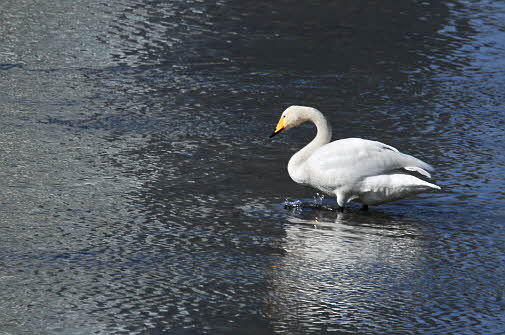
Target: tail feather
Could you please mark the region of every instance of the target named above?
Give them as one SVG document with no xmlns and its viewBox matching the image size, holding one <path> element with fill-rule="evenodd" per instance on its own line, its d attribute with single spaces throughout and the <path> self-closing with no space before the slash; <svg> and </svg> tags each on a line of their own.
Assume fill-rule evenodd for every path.
<svg viewBox="0 0 505 335">
<path fill-rule="evenodd" d="M 414 167 L 408 166 L 410 167 L 404 167 L 405 170 L 410 171 L 416 172 L 428 178 L 431 178 L 431 174 L 425 170 L 419 167 Z"/>
<path fill-rule="evenodd" d="M 364 204 L 375 205 L 389 201 L 401 199 L 416 194 L 441 189 L 438 185 L 432 184 L 405 172 L 403 173 L 395 173 L 369 177 L 364 179 L 360 186 L 360 199 Z"/>
<path fill-rule="evenodd" d="M 426 182 L 425 181 L 426 185 L 427 186 L 434 189 L 441 190 L 441 186 L 440 188 L 438 185 Z"/>
</svg>

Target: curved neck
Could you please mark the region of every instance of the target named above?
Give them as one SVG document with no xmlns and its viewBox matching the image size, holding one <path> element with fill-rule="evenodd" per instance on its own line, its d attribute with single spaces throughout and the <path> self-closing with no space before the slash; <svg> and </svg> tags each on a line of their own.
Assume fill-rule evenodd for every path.
<svg viewBox="0 0 505 335">
<path fill-rule="evenodd" d="M 295 154 L 293 155 L 288 164 L 288 171 L 290 175 L 314 153 L 317 149 L 326 144 L 330 142 L 332 134 L 331 128 L 328 122 L 321 112 L 315 109 L 311 108 L 304 113 L 306 121 L 311 121 L 315 124 L 317 129 L 317 133 L 314 139 L 304 147 Z"/>
</svg>

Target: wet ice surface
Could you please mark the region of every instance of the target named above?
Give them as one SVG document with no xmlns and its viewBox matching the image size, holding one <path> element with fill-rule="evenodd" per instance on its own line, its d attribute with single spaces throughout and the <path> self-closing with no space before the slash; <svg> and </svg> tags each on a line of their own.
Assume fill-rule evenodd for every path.
<svg viewBox="0 0 505 335">
<path fill-rule="evenodd" d="M 165 3 L 123 0 L 115 3 L 6 1 L 0 13 L 0 83 L 1 153 L 0 316 L 0 334 L 165 334 L 305 334 L 330 332 L 380 334 L 503 334 L 504 248 L 504 95 L 505 8 L 501 3 L 444 1 L 379 4 L 364 1 L 320 3 L 316 5 L 263 3 L 175 1 Z M 333 199 L 314 199 L 315 191 L 296 185 L 286 174 L 287 159 L 314 135 L 310 126 L 283 133 L 270 142 L 268 137 L 284 107 L 293 104 L 311 105 L 323 111 L 332 122 L 335 137 L 362 137 L 381 141 L 435 165 L 434 179 L 445 191 L 358 211 L 357 204 L 344 213 L 305 207 L 284 208 L 285 200 L 334 206 Z"/>
</svg>

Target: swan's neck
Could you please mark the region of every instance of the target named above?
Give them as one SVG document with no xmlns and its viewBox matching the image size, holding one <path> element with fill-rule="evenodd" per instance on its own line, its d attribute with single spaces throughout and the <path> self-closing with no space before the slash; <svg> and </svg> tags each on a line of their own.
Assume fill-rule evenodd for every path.
<svg viewBox="0 0 505 335">
<path fill-rule="evenodd" d="M 314 139 L 295 154 L 293 155 L 288 164 L 288 171 L 293 180 L 304 178 L 299 175 L 303 172 L 303 163 L 320 147 L 330 142 L 332 133 L 330 125 L 324 116 L 317 109 L 312 109 L 306 112 L 305 118 L 307 121 L 311 121 L 316 125 L 317 133 Z"/>
</svg>

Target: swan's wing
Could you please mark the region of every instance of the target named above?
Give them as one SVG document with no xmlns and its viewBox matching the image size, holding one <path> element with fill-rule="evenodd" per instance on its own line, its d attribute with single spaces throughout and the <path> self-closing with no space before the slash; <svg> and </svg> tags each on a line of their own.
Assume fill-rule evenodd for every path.
<svg viewBox="0 0 505 335">
<path fill-rule="evenodd" d="M 430 174 L 426 171 L 434 170 L 430 165 L 412 156 L 401 153 L 393 147 L 379 142 L 354 138 L 349 138 L 332 142 L 318 149 L 307 161 L 307 167 L 314 181 L 328 182 L 332 179 L 334 183 L 356 181 L 371 176 L 384 174 L 399 169 L 404 169 L 410 171 L 415 171 L 429 178 Z"/>
</svg>

